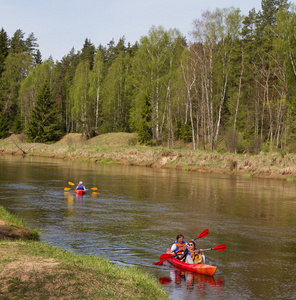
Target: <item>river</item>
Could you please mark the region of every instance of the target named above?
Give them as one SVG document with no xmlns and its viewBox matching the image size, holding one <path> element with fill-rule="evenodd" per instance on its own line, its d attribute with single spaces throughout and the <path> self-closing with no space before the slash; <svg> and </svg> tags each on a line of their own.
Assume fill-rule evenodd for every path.
<svg viewBox="0 0 296 300">
<path fill-rule="evenodd" d="M 115 165 L 102 165 L 91 162 L 76 162 L 59 159 L 15 156 L 0 156 L 0 204 L 11 212 L 24 219 L 31 228 L 38 228 L 41 232 L 41 240 L 53 245 L 80 254 L 102 256 L 119 265 L 136 265 L 152 274 L 173 299 L 296 299 L 295 283 L 296 279 L 296 183 L 281 180 L 246 178 L 219 174 Z M 173 268 L 165 261 L 161 267 L 153 264 L 159 261 L 159 257 L 175 241 L 177 234 L 182 233 L 187 241 L 198 236 L 204 229 L 209 229 L 209 234 L 205 237 L 197 240 L 199 248 L 212 248 L 221 244 L 226 244 L 226 251 L 206 251 L 206 263 L 218 266 L 216 273 L 213 277 L 194 274 Z M 84 197 L 75 195 L 73 186 L 68 185 L 68 181 L 76 183 L 82 179 L 87 188 L 98 187 L 98 194 L 92 193 L 90 189 Z M 68 193 L 63 188 L 72 188 Z"/>
</svg>

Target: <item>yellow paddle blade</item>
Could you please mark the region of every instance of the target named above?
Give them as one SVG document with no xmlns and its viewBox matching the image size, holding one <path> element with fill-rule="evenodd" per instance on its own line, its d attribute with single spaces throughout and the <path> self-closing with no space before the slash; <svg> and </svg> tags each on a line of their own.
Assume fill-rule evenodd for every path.
<svg viewBox="0 0 296 300">
<path fill-rule="evenodd" d="M 74 186 L 74 183 L 69 181 L 68 184 L 72 186 Z"/>
<path fill-rule="evenodd" d="M 97 187 L 93 187 L 93 188 L 90 189 L 94 191 L 98 190 L 98 188 Z"/>
<path fill-rule="evenodd" d="M 64 188 L 64 191 L 68 191 L 72 189 L 70 188 Z"/>
</svg>

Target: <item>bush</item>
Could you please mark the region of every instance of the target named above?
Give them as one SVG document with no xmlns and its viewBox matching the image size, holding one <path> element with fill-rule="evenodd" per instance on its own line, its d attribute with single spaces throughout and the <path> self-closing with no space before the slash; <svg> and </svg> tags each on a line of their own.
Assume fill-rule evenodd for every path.
<svg viewBox="0 0 296 300">
<path fill-rule="evenodd" d="M 234 153 L 237 151 L 238 141 L 238 135 L 237 133 L 233 131 L 230 131 L 226 133 L 225 138 L 225 145 L 228 151 Z"/>
<path fill-rule="evenodd" d="M 249 147 L 248 150 L 251 154 L 259 154 L 261 150 L 262 146 L 262 144 L 263 144 L 261 139 L 258 135 L 257 137 L 255 137 L 251 140 L 250 141 Z"/>
<path fill-rule="evenodd" d="M 137 143 L 137 138 L 131 138 L 129 139 L 128 140 L 128 145 L 131 146 L 135 146 Z"/>
</svg>

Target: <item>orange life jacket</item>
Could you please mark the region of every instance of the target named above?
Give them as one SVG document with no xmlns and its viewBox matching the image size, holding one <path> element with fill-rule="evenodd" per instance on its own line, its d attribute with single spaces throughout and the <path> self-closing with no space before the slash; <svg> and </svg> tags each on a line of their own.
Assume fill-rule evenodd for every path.
<svg viewBox="0 0 296 300">
<path fill-rule="evenodd" d="M 194 251 L 188 249 L 188 252 L 192 258 L 193 262 L 193 263 L 197 264 L 195 263 L 202 263 L 202 255 L 200 251 L 196 249 L 192 250 Z"/>
<path fill-rule="evenodd" d="M 182 244 L 178 243 L 178 241 L 175 242 L 176 248 L 176 250 L 174 251 L 178 256 L 182 254 L 183 254 L 184 250 L 185 252 L 186 247 L 186 243 L 184 241 Z"/>
</svg>

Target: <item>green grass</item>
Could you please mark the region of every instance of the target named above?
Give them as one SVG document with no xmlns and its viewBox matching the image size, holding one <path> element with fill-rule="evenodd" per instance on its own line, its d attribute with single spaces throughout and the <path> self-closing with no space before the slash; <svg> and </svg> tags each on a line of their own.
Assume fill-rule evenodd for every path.
<svg viewBox="0 0 296 300">
<path fill-rule="evenodd" d="M 243 177 L 246 178 L 252 178 L 252 175 L 248 173 L 249 174 L 244 174 Z"/>
<path fill-rule="evenodd" d="M 288 182 L 294 182 L 295 180 L 295 178 L 293 177 L 287 177 L 286 180 Z"/>
<path fill-rule="evenodd" d="M 107 164 L 112 165 L 110 164 L 114 164 L 118 163 L 111 159 L 102 159 L 104 160 L 99 160 L 97 163 L 103 164 Z"/>
<path fill-rule="evenodd" d="M 8 274 L 4 271 L 0 280 L 1 285 L 1 295 L 3 299 L 22 299 L 26 298 L 35 299 L 45 299 L 49 297 L 69 299 L 169 299 L 168 295 L 163 291 L 156 278 L 136 267 L 120 267 L 110 262 L 105 258 L 93 256 L 83 256 L 48 245 L 44 243 L 29 241 L 16 242 L 2 241 L 0 244 L 0 269 L 9 271 Z M 12 263 L 12 258 L 18 263 L 23 257 L 26 257 L 24 266 L 14 270 L 8 270 Z M 35 271 L 31 268 L 25 269 L 28 264 L 35 266 Z"/>
<path fill-rule="evenodd" d="M 12 223 L 18 226 L 22 227 L 26 227 L 27 225 L 25 221 L 21 218 L 19 218 L 16 216 L 10 213 L 2 206 L 0 206 L 0 218 L 6 221 L 7 222 Z"/>
<path fill-rule="evenodd" d="M 34 241 L 38 241 L 40 236 L 40 232 L 38 230 L 29 228 L 26 223 L 23 219 L 16 216 L 7 211 L 4 207 L 0 205 L 0 219 L 4 220 L 7 224 L 8 225 L 16 225 L 9 230 L 12 231 L 16 229 L 15 226 L 16 226 L 21 230 L 22 228 L 26 228 L 30 230 L 32 233 L 32 238 Z"/>
<path fill-rule="evenodd" d="M 118 299 L 169 299 L 168 295 L 162 289 L 156 278 L 144 271 L 136 267 L 119 267 L 103 257 L 78 255 L 50 245 L 33 240 L 17 240 L 13 241 L 4 239 L 0 241 L 0 268 L 1 272 L 0 283 L 0 299 Z M 21 219 L 16 217 L 0 205 L 0 220 L 4 220 L 7 225 L 12 224 L 18 224 L 18 226 L 25 227 L 26 223 Z"/>
</svg>

